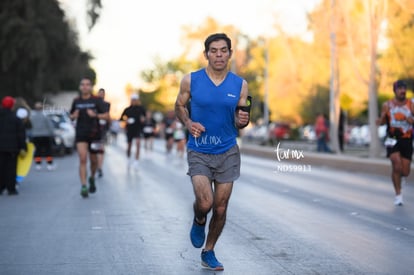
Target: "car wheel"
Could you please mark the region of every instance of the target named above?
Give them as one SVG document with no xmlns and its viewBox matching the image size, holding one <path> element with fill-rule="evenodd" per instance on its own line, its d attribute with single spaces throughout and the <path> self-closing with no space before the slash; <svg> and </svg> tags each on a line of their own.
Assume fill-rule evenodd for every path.
<svg viewBox="0 0 414 275">
<path fill-rule="evenodd" d="M 73 148 L 69 147 L 66 147 L 65 149 L 65 153 L 69 155 L 71 155 L 73 152 Z"/>
</svg>

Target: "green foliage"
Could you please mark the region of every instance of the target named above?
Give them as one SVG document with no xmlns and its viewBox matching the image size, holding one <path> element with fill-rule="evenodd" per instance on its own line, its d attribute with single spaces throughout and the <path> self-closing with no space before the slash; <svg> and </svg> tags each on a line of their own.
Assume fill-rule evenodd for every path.
<svg viewBox="0 0 414 275">
<path fill-rule="evenodd" d="M 162 103 L 157 100 L 157 94 L 156 92 L 148 93 L 141 90 L 139 93 L 140 95 L 140 99 L 142 103 L 142 105 L 146 107 L 148 109 L 154 111 L 165 111 L 165 109 Z"/>
<path fill-rule="evenodd" d="M 294 127 L 291 129 L 290 138 L 292 140 L 299 140 L 301 136 L 300 127 Z"/>
<path fill-rule="evenodd" d="M 381 68 L 381 73 L 383 76 L 380 82 L 380 90 L 385 91 L 389 91 L 392 83 L 397 79 L 406 79 L 404 80 L 414 79 L 414 52 L 412 47 L 412 43 L 414 34 L 414 14 L 412 8 L 410 12 L 409 6 L 413 7 L 413 0 L 405 0 L 395 1 L 390 1 L 390 4 L 388 10 L 388 19 L 386 32 L 386 36 L 390 46 L 383 52 L 379 60 L 379 64 Z"/>
<path fill-rule="evenodd" d="M 318 114 L 322 113 L 323 114 L 329 114 L 329 88 L 325 86 L 319 86 L 319 85 L 314 88 L 314 93 L 309 94 L 308 96 L 303 99 L 301 107 L 299 108 L 301 117 L 302 117 L 304 124 L 312 124 L 315 120 Z"/>
<path fill-rule="evenodd" d="M 100 16 L 100 13 L 102 8 L 102 4 L 101 0 L 88 0 L 87 5 L 87 13 L 88 29 L 91 30 L 96 24 Z"/>
<path fill-rule="evenodd" d="M 392 97 L 393 96 L 383 94 L 379 94 L 381 95 L 378 95 L 378 109 L 381 110 L 383 103 L 391 99 Z"/>
<path fill-rule="evenodd" d="M 0 5 L 0 96 L 10 95 L 25 98 L 29 103 L 41 99 L 45 92 L 56 92 L 62 89 L 77 89 L 80 76 L 87 75 L 96 78 L 95 74 L 89 66 L 90 54 L 81 51 L 78 45 L 77 36 L 66 21 L 64 13 L 56 0 L 29 1 L 21 0 L 1 0 Z"/>
<path fill-rule="evenodd" d="M 141 72 L 141 77 L 148 85 L 151 89 L 145 90 L 141 93 L 145 98 L 145 103 L 150 109 L 165 112 L 173 109 L 179 89 L 180 82 L 183 76 L 197 67 L 198 65 L 183 58 L 179 58 L 165 63 L 158 59 L 154 61 L 154 68 Z"/>
<path fill-rule="evenodd" d="M 226 32 L 231 36 L 234 50 L 230 69 L 247 80 L 249 87 L 249 93 L 253 98 L 251 117 L 253 122 L 263 117 L 263 105 L 266 83 L 267 85 L 269 107 L 272 111 L 271 120 L 285 120 L 298 123 L 313 123 L 317 113 L 329 114 L 329 92 L 328 85 L 331 75 L 331 23 L 335 26 L 336 45 L 340 105 L 350 118 L 366 120 L 370 87 L 377 87 L 377 94 L 389 93 L 392 82 L 399 78 L 407 80 L 412 90 L 414 86 L 414 52 L 412 48 L 412 38 L 414 34 L 414 5 L 412 0 L 352 1 L 336 1 L 335 10 L 332 10 L 332 1 L 324 0 L 308 15 L 309 23 L 309 30 L 312 34 L 312 39 L 306 42 L 302 38 L 283 33 L 282 28 L 275 26 L 277 35 L 270 37 L 251 38 L 241 33 L 233 26 L 221 26 L 212 18 L 208 18 L 199 27 L 189 26 L 183 29 L 183 53 L 181 57 L 168 62 L 156 62 L 155 68 L 143 73 L 143 79 L 154 87 L 156 105 L 169 109 L 178 91 L 179 81 L 182 75 L 205 65 L 205 59 L 202 54 L 204 38 L 209 34 L 218 31 Z M 374 50 L 369 46 L 379 38 L 378 48 L 371 60 L 370 54 Z M 266 67 L 268 75 L 267 83 L 264 76 Z M 379 105 L 384 100 L 380 95 L 378 99 Z M 372 30 L 377 36 L 372 42 Z M 370 25 L 370 17 L 377 24 Z M 371 81 L 376 81 L 375 85 L 368 85 Z M 331 17 L 333 11 L 335 16 Z"/>
</svg>

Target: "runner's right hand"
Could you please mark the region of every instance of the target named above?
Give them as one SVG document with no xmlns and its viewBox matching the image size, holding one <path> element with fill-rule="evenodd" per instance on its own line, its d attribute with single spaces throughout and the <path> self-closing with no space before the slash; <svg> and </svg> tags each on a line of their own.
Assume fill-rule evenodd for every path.
<svg viewBox="0 0 414 275">
<path fill-rule="evenodd" d="M 73 112 L 72 113 L 70 116 L 72 120 L 77 119 L 79 116 L 79 109 L 78 109 Z"/>
</svg>

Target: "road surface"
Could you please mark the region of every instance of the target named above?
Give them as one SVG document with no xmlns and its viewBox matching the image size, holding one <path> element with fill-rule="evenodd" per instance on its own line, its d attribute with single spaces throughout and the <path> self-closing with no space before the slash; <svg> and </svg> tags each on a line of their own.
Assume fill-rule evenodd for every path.
<svg viewBox="0 0 414 275">
<path fill-rule="evenodd" d="M 148 153 L 142 152 L 139 171 L 128 170 L 123 139 L 116 145 L 107 146 L 103 177 L 97 180 L 98 191 L 87 199 L 81 198 L 76 154 L 55 160 L 59 168 L 53 172 L 32 170 L 20 187 L 18 196 L 0 195 L 0 274 L 215 274 L 202 268 L 200 264 L 200 249 L 193 248 L 188 237 L 192 219 L 192 188 L 186 172 L 187 166 L 185 159 L 165 155 L 163 140 L 157 140 L 155 151 Z M 414 206 L 413 181 L 403 188 L 405 205 L 401 207 L 394 207 L 392 187 L 388 176 L 337 170 L 305 163 L 306 159 L 298 163 L 242 155 L 242 176 L 235 184 L 229 207 L 227 223 L 215 250 L 217 258 L 224 264 L 225 270 L 219 274 L 397 274 L 405 275 L 414 274 Z"/>
</svg>

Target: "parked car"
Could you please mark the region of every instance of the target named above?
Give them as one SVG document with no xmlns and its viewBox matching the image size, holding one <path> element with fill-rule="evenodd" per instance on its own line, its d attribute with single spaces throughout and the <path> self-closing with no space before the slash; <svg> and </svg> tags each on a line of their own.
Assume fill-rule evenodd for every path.
<svg viewBox="0 0 414 275">
<path fill-rule="evenodd" d="M 309 125 L 304 125 L 300 130 L 300 136 L 302 140 L 311 141 L 316 141 L 316 133 L 313 125 L 307 124 Z"/>
<path fill-rule="evenodd" d="M 67 112 L 54 110 L 55 111 L 47 111 L 46 114 L 51 120 L 55 128 L 54 147 L 54 152 L 60 155 L 69 154 L 72 154 L 75 144 L 75 129 L 69 116 Z"/>
<path fill-rule="evenodd" d="M 370 142 L 371 142 L 371 138 L 369 125 L 365 124 L 364 125 L 352 127 L 350 131 L 348 143 L 351 145 L 360 146 L 369 146 Z M 386 132 L 386 125 L 382 125 L 377 128 L 378 133 L 378 136 L 379 140 L 383 140 L 385 138 Z"/>
<path fill-rule="evenodd" d="M 291 128 L 289 124 L 284 122 L 273 122 L 269 124 L 268 129 L 268 139 L 269 143 L 273 145 L 277 143 L 277 142 L 281 140 L 288 139 L 291 137 Z"/>
<path fill-rule="evenodd" d="M 266 126 L 264 125 L 256 125 L 247 130 L 243 136 L 243 140 L 253 143 L 263 145 L 267 143 L 268 139 L 268 130 Z"/>
</svg>

